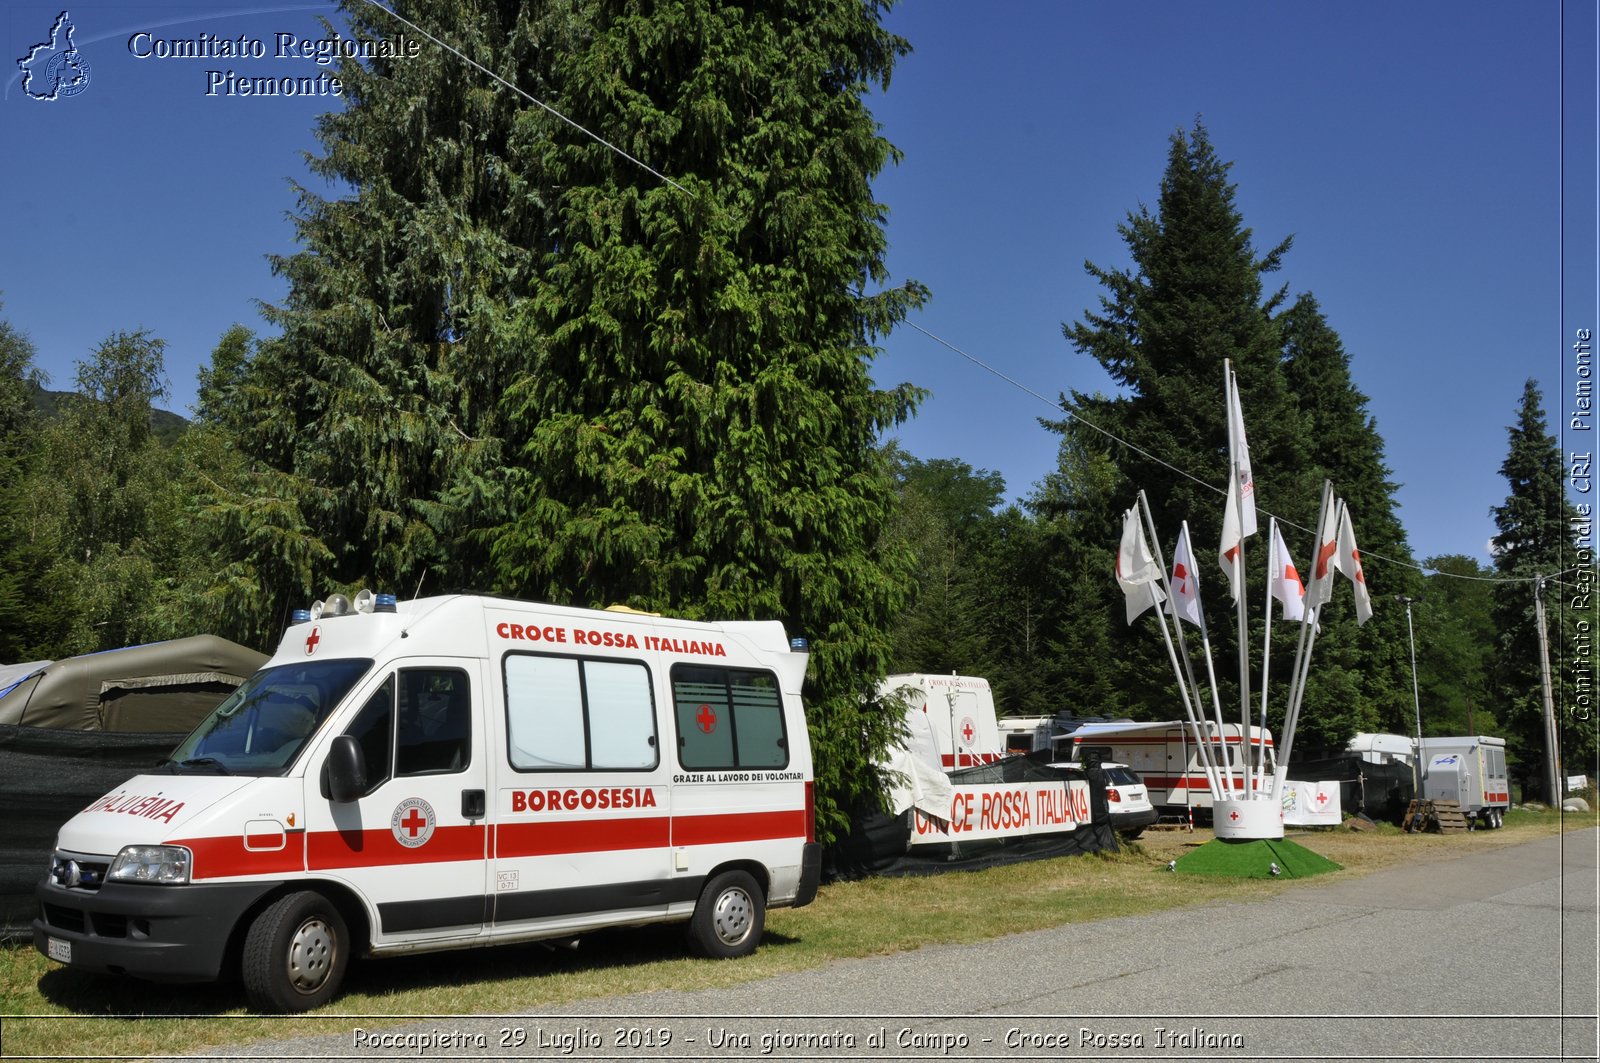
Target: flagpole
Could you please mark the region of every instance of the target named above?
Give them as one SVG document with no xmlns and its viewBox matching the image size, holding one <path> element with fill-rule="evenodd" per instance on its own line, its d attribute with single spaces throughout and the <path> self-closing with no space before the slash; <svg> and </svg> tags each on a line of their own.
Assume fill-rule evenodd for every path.
<svg viewBox="0 0 1600 1063">
<path fill-rule="evenodd" d="M 1239 679 L 1241 703 L 1241 752 L 1247 752 L 1250 717 L 1250 686 L 1248 662 L 1248 630 L 1246 610 L 1247 588 L 1245 578 L 1245 513 L 1243 499 L 1244 490 L 1238 456 L 1238 441 L 1235 436 L 1232 409 L 1236 384 L 1230 360 L 1225 359 L 1225 405 L 1231 466 L 1233 471 L 1231 482 L 1239 525 L 1239 535 L 1235 565 L 1237 636 L 1239 659 Z M 1224 764 L 1228 764 L 1226 734 L 1219 734 Z M 1250 799 L 1248 768 L 1246 763 L 1246 784 L 1242 799 Z"/>
<path fill-rule="evenodd" d="M 1307 592 L 1306 611 L 1301 624 L 1286 710 L 1284 730 L 1277 751 L 1273 790 L 1274 797 L 1281 793 L 1304 689 L 1318 626 L 1317 621 L 1322 603 L 1321 592 L 1318 590 L 1318 601 L 1311 603 L 1311 593 Z M 1328 509 L 1334 504 L 1331 481 L 1325 478 L 1314 539 L 1312 557 L 1312 588 L 1317 589 L 1319 579 L 1318 570 L 1324 563 L 1321 558 L 1321 538 L 1325 527 Z M 1331 581 L 1331 572 L 1326 578 Z"/>
<path fill-rule="evenodd" d="M 1214 716 L 1218 729 L 1218 741 L 1224 740 L 1224 727 L 1217 682 L 1215 677 L 1212 652 L 1209 641 L 1208 627 L 1205 621 L 1203 606 L 1200 606 L 1198 592 L 1198 573 L 1196 573 L 1196 599 L 1200 620 L 1200 627 L 1202 634 L 1202 644 L 1207 670 Z M 1231 767 L 1224 762 L 1227 784 L 1231 794 L 1233 785 L 1233 778 Z M 1192 538 L 1187 535 L 1187 522 L 1183 521 L 1182 528 L 1192 548 Z M 1202 703 L 1196 687 L 1196 703 Z M 1181 623 L 1177 629 L 1181 632 Z"/>
<path fill-rule="evenodd" d="M 1263 645 L 1263 671 L 1261 693 L 1261 729 L 1264 736 L 1267 716 L 1270 670 L 1270 653 L 1273 612 L 1272 604 L 1274 583 L 1278 577 L 1278 567 L 1284 563 L 1280 557 L 1275 563 L 1273 559 L 1276 550 L 1277 536 L 1276 517 L 1269 517 L 1268 557 L 1269 571 L 1266 584 L 1265 607 L 1265 627 Z M 1247 753 L 1249 736 L 1247 727 L 1246 733 Z M 1248 791 L 1250 784 L 1248 776 L 1246 786 Z"/>
<path fill-rule="evenodd" d="M 1204 702 L 1192 665 L 1192 659 L 1187 647 L 1183 624 L 1177 615 L 1178 595 L 1171 589 L 1169 580 L 1168 592 L 1170 605 L 1174 616 L 1174 624 L 1179 652 L 1193 691 L 1198 716 L 1204 717 Z M 1197 592 L 1195 598 L 1208 674 L 1215 718 L 1218 725 L 1219 739 L 1222 734 L 1222 718 L 1203 609 Z M 1219 769 L 1219 781 L 1224 783 L 1229 793 L 1233 791 L 1234 781 L 1231 768 L 1225 762 Z M 1192 565 L 1192 539 L 1188 536 L 1187 521 L 1182 523 L 1182 538 L 1190 543 Z M 1198 572 L 1193 575 L 1198 593 Z"/>
<path fill-rule="evenodd" d="M 1166 626 L 1166 609 L 1155 603 L 1157 616 L 1183 700 L 1185 711 L 1198 742 L 1203 768 L 1215 802 L 1220 792 L 1220 780 L 1202 737 L 1199 721 L 1186 684 L 1172 637 Z M 1173 597 L 1167 575 L 1165 561 L 1160 548 L 1145 492 L 1141 489 L 1138 496 L 1138 504 L 1155 557 L 1159 579 L 1169 600 Z M 1180 640 L 1182 637 L 1181 622 L 1178 622 Z"/>
</svg>

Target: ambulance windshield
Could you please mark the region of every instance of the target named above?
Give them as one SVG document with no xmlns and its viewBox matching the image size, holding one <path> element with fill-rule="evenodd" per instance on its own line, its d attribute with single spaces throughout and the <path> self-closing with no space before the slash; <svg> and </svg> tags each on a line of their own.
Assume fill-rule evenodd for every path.
<svg viewBox="0 0 1600 1063">
<path fill-rule="evenodd" d="M 314 734 L 373 662 L 363 659 L 344 659 L 282 665 L 257 672 L 216 708 L 207 719 L 178 746 L 164 766 L 167 771 L 263 776 L 283 774 L 299 755 Z"/>
</svg>

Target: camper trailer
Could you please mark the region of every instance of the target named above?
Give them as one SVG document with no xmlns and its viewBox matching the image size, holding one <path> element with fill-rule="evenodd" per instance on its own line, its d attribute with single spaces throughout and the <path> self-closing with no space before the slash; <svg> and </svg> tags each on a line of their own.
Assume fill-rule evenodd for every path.
<svg viewBox="0 0 1600 1063">
<path fill-rule="evenodd" d="M 1510 808 L 1510 791 L 1506 765 L 1504 739 L 1490 736 L 1425 737 L 1422 742 L 1422 796 L 1429 800 L 1458 802 L 1464 815 L 1477 818 L 1484 827 L 1497 828 L 1503 825 L 1504 812 Z"/>
<path fill-rule="evenodd" d="M 1165 812 L 1211 810 L 1212 798 L 1193 725 L 1180 721 L 1150 722 L 1114 721 L 1084 724 L 1054 739 L 1060 760 L 1081 761 L 1085 756 L 1098 755 L 1101 760 L 1127 764 L 1143 778 L 1152 803 Z M 1214 723 L 1203 726 L 1203 738 L 1210 746 L 1212 763 L 1222 770 L 1225 761 L 1232 769 L 1235 789 L 1242 792 L 1246 752 L 1258 789 L 1270 780 L 1275 769 L 1271 733 L 1256 726 L 1250 728 L 1248 744 L 1241 740 L 1240 724 L 1224 724 L 1220 743 L 1217 739 L 1217 727 Z"/>
</svg>

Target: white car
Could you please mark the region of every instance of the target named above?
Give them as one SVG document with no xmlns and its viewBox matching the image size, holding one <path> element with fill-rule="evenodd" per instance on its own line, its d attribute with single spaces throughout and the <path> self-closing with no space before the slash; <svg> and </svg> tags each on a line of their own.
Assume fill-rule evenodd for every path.
<svg viewBox="0 0 1600 1063">
<path fill-rule="evenodd" d="M 1148 826 L 1158 821 L 1158 813 L 1150 801 L 1147 788 L 1138 773 L 1126 764 L 1103 761 L 1100 766 L 1104 774 L 1111 826 L 1121 836 L 1130 840 L 1138 838 Z M 1081 762 L 1057 762 L 1053 767 L 1083 770 Z"/>
</svg>

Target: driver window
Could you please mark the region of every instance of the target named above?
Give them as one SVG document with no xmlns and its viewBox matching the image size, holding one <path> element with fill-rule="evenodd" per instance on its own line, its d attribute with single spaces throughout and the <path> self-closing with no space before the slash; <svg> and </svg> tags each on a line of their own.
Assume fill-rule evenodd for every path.
<svg viewBox="0 0 1600 1063">
<path fill-rule="evenodd" d="M 346 733 L 355 738 L 363 751 L 369 783 L 366 793 L 371 793 L 390 778 L 395 678 L 391 676 L 362 708 Z"/>
</svg>

